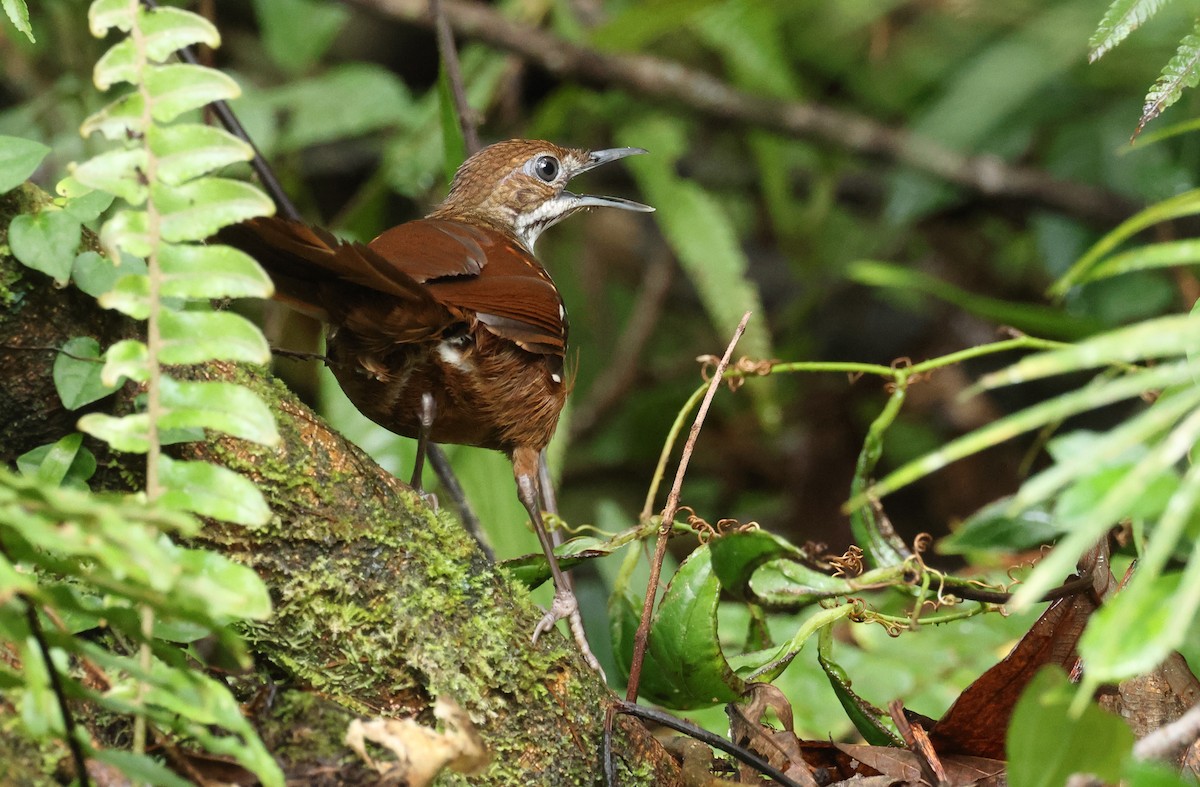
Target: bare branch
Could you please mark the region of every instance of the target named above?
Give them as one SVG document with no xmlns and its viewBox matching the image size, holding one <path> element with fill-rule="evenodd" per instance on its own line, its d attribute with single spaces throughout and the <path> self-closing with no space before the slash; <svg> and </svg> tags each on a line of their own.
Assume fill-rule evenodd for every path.
<svg viewBox="0 0 1200 787">
<path fill-rule="evenodd" d="M 480 151 L 480 142 L 476 125 L 467 98 L 458 55 L 451 28 L 442 8 L 441 0 L 430 0 L 430 8 L 435 20 L 435 29 L 440 56 L 449 86 L 468 156 Z"/>
<path fill-rule="evenodd" d="M 640 624 L 635 634 L 627 690 L 627 701 L 636 704 L 642 665 L 648 641 L 651 618 L 667 543 L 675 515 L 678 510 L 681 487 L 699 433 L 734 349 L 746 328 L 752 312 L 747 311 L 742 317 L 722 358 L 715 369 L 709 386 L 699 408 L 684 446 L 673 484 L 663 511 Z"/>
<path fill-rule="evenodd" d="M 619 86 L 639 96 L 675 102 L 715 119 L 768 129 L 792 137 L 807 139 L 865 156 L 900 164 L 986 196 L 1027 201 L 1105 227 L 1125 219 L 1140 207 L 1137 201 L 1108 190 L 1057 178 L 1035 168 L 1014 166 L 993 155 L 969 156 L 902 129 L 891 128 L 861 115 L 814 103 L 788 101 L 745 93 L 706 73 L 653 56 L 604 53 L 566 41 L 558 36 L 512 22 L 488 6 L 460 0 L 440 0 L 451 27 L 461 36 L 467 36 L 519 55 L 558 77 L 588 83 Z M 434 24 L 427 0 L 352 0 L 354 4 L 400 19 L 428 26 Z"/>
</svg>

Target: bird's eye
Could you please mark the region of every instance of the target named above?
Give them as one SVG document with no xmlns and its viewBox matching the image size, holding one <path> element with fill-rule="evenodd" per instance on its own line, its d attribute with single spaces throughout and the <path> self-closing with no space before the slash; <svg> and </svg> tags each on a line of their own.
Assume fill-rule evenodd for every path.
<svg viewBox="0 0 1200 787">
<path fill-rule="evenodd" d="M 553 182 L 559 174 L 560 166 L 558 159 L 550 155 L 544 155 L 537 158 L 534 162 L 533 166 L 534 172 L 538 178 L 548 183 Z"/>
</svg>

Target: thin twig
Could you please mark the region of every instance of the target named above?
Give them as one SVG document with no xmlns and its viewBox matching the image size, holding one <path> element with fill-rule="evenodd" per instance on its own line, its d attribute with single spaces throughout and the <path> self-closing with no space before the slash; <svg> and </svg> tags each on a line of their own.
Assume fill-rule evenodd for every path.
<svg viewBox="0 0 1200 787">
<path fill-rule="evenodd" d="M 633 716 L 651 721 L 682 733 L 713 747 L 723 751 L 786 787 L 803 787 L 799 783 L 789 777 L 756 754 L 698 726 L 660 710 L 642 707 L 632 702 L 623 702 L 618 700 L 614 702 L 615 712 Z"/>
<path fill-rule="evenodd" d="M 86 764 L 86 758 L 81 744 L 76 735 L 76 725 L 71 712 L 59 671 L 51 658 L 50 648 L 39 620 L 34 602 L 29 597 L 21 595 L 26 607 L 26 615 L 31 634 L 37 643 L 48 674 L 52 692 L 56 699 L 63 721 L 66 742 L 74 763 L 79 787 L 91 787 Z"/>
<path fill-rule="evenodd" d="M 451 28 L 442 7 L 441 0 L 429 0 L 430 11 L 433 16 L 439 53 L 449 83 L 460 128 L 468 155 L 472 155 L 480 149 L 480 142 L 477 130 L 467 98 L 460 63 Z"/>
<path fill-rule="evenodd" d="M 732 122 L 772 130 L 791 137 L 814 140 L 831 147 L 904 165 L 983 195 L 1019 201 L 1050 208 L 1101 226 L 1109 227 L 1133 214 L 1140 206 L 1137 201 L 1108 190 L 1073 181 L 1062 180 L 1038 169 L 1011 165 L 994 155 L 969 156 L 903 129 L 891 128 L 868 117 L 823 105 L 751 94 L 737 89 L 705 72 L 653 56 L 602 52 L 573 43 L 558 36 L 511 21 L 491 7 L 481 3 L 441 0 L 448 20 L 455 32 L 516 54 L 560 78 L 601 85 L 621 87 L 635 95 L 682 105 L 724 123 Z M 401 20 L 432 26 L 427 0 L 351 0 L 356 4 Z"/>
<path fill-rule="evenodd" d="M 1145 736 L 1136 743 L 1133 750 L 1134 758 L 1141 760 L 1166 759 L 1173 756 L 1180 748 L 1193 744 L 1200 735 L 1200 703 L 1198 703 L 1176 720 L 1157 729 Z"/>
<path fill-rule="evenodd" d="M 678 507 L 681 487 L 699 433 L 733 351 L 745 330 L 751 314 L 748 310 L 743 316 L 721 360 L 717 365 L 705 396 L 700 406 L 683 449 L 676 475 L 661 517 L 654 558 L 651 565 L 651 574 L 648 582 L 641 620 L 635 636 L 627 694 L 628 702 L 636 702 L 641 670 L 648 641 L 650 624 L 667 543 Z"/>
</svg>

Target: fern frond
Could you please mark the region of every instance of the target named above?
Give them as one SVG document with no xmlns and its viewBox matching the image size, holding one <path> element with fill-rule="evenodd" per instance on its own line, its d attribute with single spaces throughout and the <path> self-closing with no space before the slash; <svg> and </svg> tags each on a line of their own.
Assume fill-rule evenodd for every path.
<svg viewBox="0 0 1200 787">
<path fill-rule="evenodd" d="M 1184 37 L 1174 55 L 1165 67 L 1154 85 L 1146 96 L 1142 114 L 1135 135 L 1148 123 L 1157 117 L 1180 98 L 1184 89 L 1196 86 L 1200 81 L 1200 22 L 1192 33 Z"/>
<path fill-rule="evenodd" d="M 1170 0 L 1114 0 L 1089 40 L 1089 62 L 1094 62 L 1116 46 L 1164 6 Z"/>
</svg>

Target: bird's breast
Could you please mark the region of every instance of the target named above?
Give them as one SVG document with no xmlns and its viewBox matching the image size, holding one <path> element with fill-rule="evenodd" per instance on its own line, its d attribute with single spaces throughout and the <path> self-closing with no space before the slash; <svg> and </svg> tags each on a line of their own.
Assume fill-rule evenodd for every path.
<svg viewBox="0 0 1200 787">
<path fill-rule="evenodd" d="M 366 348 L 344 329 L 330 336 L 328 350 L 335 376 L 353 404 L 371 420 L 400 435 L 416 438 L 420 428 L 421 396 L 427 392 L 434 397 L 435 415 L 430 438 L 435 442 L 474 445 L 510 453 L 517 446 L 529 446 L 540 450 L 548 444 L 568 394 L 562 371 L 562 357 L 529 352 L 480 328 L 461 336 L 420 343 L 399 345 L 386 352 Z"/>
</svg>

